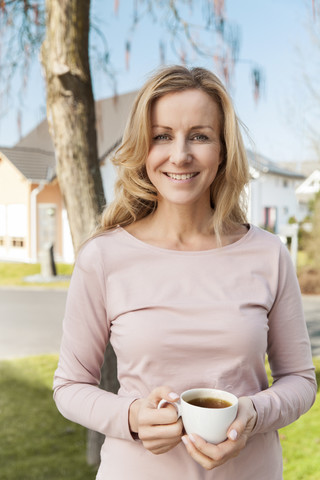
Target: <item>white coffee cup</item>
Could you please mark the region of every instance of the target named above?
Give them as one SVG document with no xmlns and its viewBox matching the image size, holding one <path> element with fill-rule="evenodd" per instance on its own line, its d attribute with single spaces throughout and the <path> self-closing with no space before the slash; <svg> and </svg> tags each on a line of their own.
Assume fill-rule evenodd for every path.
<svg viewBox="0 0 320 480">
<path fill-rule="evenodd" d="M 176 402 L 168 402 L 162 399 L 159 403 L 158 408 L 162 408 L 165 404 L 170 403 L 176 407 L 178 414 L 178 419 L 181 415 L 185 430 L 189 434 L 195 433 L 200 436 L 208 442 L 215 444 L 223 442 L 227 437 L 227 430 L 236 417 L 238 408 L 238 400 L 236 396 L 228 392 L 220 390 L 207 388 L 198 388 L 185 391 L 180 395 L 180 399 Z M 227 401 L 229 406 L 221 408 L 210 408 L 192 405 L 189 401 L 198 398 L 210 398 Z"/>
</svg>

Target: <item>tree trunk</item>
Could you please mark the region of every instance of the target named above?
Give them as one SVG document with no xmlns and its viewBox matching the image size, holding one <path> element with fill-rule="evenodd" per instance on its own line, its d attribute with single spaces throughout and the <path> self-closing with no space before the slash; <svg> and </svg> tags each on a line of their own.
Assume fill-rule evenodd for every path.
<svg viewBox="0 0 320 480">
<path fill-rule="evenodd" d="M 94 104 L 88 54 L 89 16 L 90 2 L 74 0 L 46 0 L 47 16 L 46 37 L 41 50 L 42 62 L 44 67 L 47 87 L 47 115 L 50 133 L 55 147 L 57 172 L 57 176 L 67 211 L 73 243 L 76 250 L 84 239 L 95 227 L 105 202 L 103 188 L 98 159 Z"/>
<path fill-rule="evenodd" d="M 108 344 L 105 354 L 104 360 L 104 364 L 102 368 L 102 375 L 100 387 L 105 390 L 117 393 L 119 386 L 117 375 L 117 367 L 116 358 L 111 344 Z M 88 431 L 87 446 L 87 463 L 90 465 L 98 465 L 100 462 L 100 451 L 105 438 L 102 434 L 92 431 Z"/>
<path fill-rule="evenodd" d="M 47 115 L 50 133 L 55 147 L 57 177 L 67 211 L 74 249 L 77 250 L 83 241 L 95 228 L 102 210 L 105 204 L 105 200 L 98 158 L 94 102 L 89 64 L 88 45 L 90 0 L 46 0 L 46 37 L 41 50 L 41 59 L 44 69 L 47 88 Z M 113 349 L 109 346 L 106 352 L 102 376 L 101 387 L 115 393 L 118 389 L 116 361 Z M 99 462 L 102 435 L 91 431 L 89 435 L 87 458 L 92 465 Z"/>
</svg>

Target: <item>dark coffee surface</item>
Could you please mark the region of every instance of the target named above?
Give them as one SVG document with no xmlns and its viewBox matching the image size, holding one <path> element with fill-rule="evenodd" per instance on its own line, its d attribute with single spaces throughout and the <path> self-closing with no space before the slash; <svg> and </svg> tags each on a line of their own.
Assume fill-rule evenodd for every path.
<svg viewBox="0 0 320 480">
<path fill-rule="evenodd" d="M 187 401 L 187 403 L 188 403 L 195 406 L 206 408 L 226 408 L 231 406 L 232 404 L 229 402 L 225 400 L 209 397 L 197 397 L 199 398 L 194 398 Z"/>
</svg>

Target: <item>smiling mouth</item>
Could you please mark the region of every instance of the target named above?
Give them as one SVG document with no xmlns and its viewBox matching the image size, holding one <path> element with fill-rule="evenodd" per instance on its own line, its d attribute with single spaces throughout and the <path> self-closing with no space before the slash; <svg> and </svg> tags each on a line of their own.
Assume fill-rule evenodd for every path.
<svg viewBox="0 0 320 480">
<path fill-rule="evenodd" d="M 184 173 L 180 174 L 165 172 L 165 175 L 175 180 L 187 180 L 194 177 L 198 175 L 199 172 L 189 173 Z"/>
</svg>

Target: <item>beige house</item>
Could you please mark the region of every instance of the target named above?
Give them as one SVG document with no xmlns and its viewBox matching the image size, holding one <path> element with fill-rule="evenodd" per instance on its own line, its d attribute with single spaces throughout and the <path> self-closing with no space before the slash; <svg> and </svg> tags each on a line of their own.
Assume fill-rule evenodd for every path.
<svg viewBox="0 0 320 480">
<path fill-rule="evenodd" d="M 62 257 L 63 248 L 62 241 L 62 216 L 63 208 L 59 185 L 54 178 L 55 160 L 53 153 L 31 148 L 14 147 L 10 149 L 1 148 L 0 155 L 0 259 L 12 260 L 36 261 L 39 251 L 49 244 L 54 244 L 58 257 Z"/>
<path fill-rule="evenodd" d="M 55 174 L 55 160 L 53 144 L 49 134 L 47 121 L 44 120 L 15 146 L 11 148 L 0 148 L 0 260 L 32 262 L 38 261 L 40 252 L 53 244 L 56 261 L 72 262 L 74 258 L 72 244 L 67 217 L 58 183 Z M 96 102 L 96 113 L 98 140 L 98 148 L 107 199 L 112 196 L 113 181 L 114 176 L 110 165 L 103 165 L 108 154 L 121 139 L 127 117 L 135 96 L 137 92 L 132 92 L 118 97 L 110 98 Z"/>
</svg>

